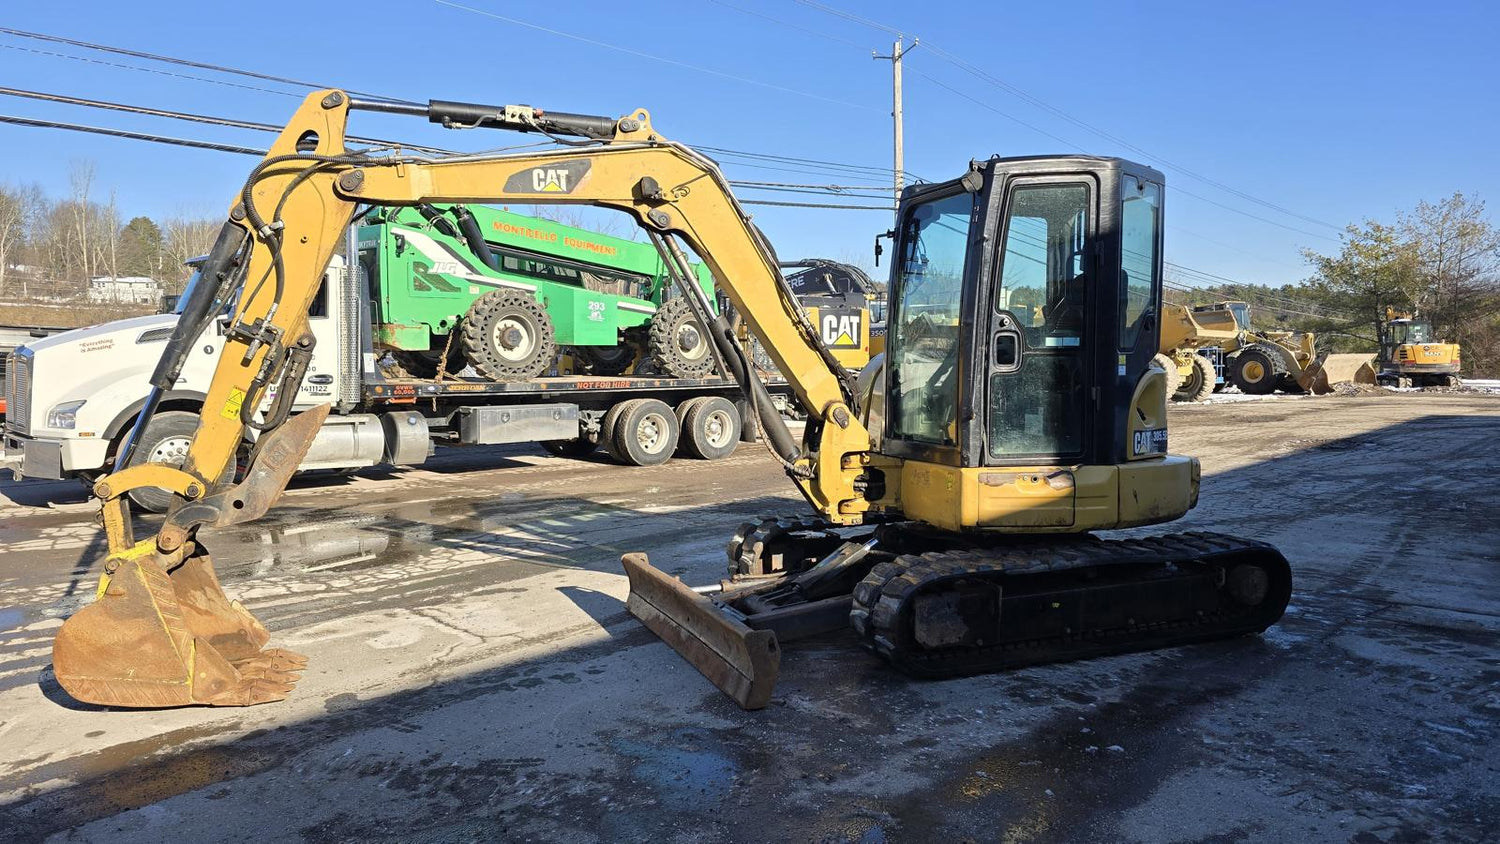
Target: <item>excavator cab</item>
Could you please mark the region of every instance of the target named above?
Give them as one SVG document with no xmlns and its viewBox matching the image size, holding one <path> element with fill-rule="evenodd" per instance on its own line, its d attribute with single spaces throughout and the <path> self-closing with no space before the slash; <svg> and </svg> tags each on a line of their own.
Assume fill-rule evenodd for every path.
<svg viewBox="0 0 1500 844">
<path fill-rule="evenodd" d="M 1101 512 L 1078 515 L 1078 466 L 1115 467 L 1143 460 L 1162 467 L 1162 488 L 1180 489 L 1151 519 L 1175 518 L 1191 506 L 1192 468 L 1185 458 L 1166 459 L 1165 383 L 1146 377 L 1159 340 L 1163 176 L 1152 169 L 1116 158 L 1062 158 L 995 158 L 974 163 L 961 179 L 909 189 L 903 198 L 892 272 L 884 454 L 908 462 L 902 474 L 940 476 L 970 507 L 954 508 L 932 496 L 903 496 L 901 511 L 910 516 L 947 528 L 1086 530 L 1145 520 L 1110 505 L 1118 481 L 1109 470 L 1084 473 Z M 1048 467 L 1049 483 L 1033 490 L 1003 469 Z"/>
</svg>

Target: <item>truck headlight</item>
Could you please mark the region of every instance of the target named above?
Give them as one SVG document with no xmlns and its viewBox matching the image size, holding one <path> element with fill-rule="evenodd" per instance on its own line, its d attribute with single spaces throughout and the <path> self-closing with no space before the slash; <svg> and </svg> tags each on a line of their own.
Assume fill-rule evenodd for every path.
<svg viewBox="0 0 1500 844">
<path fill-rule="evenodd" d="M 85 399 L 57 404 L 48 411 L 46 422 L 48 427 L 58 429 L 74 429 L 76 422 L 76 412 L 86 403 Z"/>
</svg>

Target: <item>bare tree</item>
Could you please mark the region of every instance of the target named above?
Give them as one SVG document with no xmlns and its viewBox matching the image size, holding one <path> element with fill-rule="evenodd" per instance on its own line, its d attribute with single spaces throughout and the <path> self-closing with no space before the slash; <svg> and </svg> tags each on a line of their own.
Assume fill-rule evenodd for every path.
<svg viewBox="0 0 1500 844">
<path fill-rule="evenodd" d="M 103 267 L 110 278 L 119 278 L 118 248 L 121 228 L 117 206 L 116 193 L 112 188 L 108 205 L 101 209 L 96 234 L 98 257 L 95 263 L 96 268 Z"/>
<path fill-rule="evenodd" d="M 217 217 L 202 217 L 180 214 L 165 221 L 162 227 L 165 235 L 164 252 L 172 264 L 168 277 L 172 282 L 173 291 L 178 293 L 192 271 L 185 268 L 187 260 L 209 253 L 224 221 Z"/>
<path fill-rule="evenodd" d="M 73 237 L 81 259 L 82 274 L 85 284 L 94 274 L 93 252 L 91 252 L 90 231 L 91 204 L 90 197 L 95 168 L 92 162 L 84 160 L 72 162 L 69 176 L 71 192 L 69 204 L 73 223 Z"/>
<path fill-rule="evenodd" d="M 0 297 L 4 296 L 11 267 L 23 253 L 27 242 L 28 230 L 41 193 L 37 187 L 0 186 Z"/>
<path fill-rule="evenodd" d="M 1487 318 L 1500 313 L 1500 231 L 1485 218 L 1483 202 L 1457 193 L 1435 204 L 1422 201 L 1411 214 L 1402 217 L 1400 227 L 1403 235 L 1415 247 L 1419 285 L 1413 304 L 1439 334 L 1453 333 L 1462 337 Z"/>
</svg>

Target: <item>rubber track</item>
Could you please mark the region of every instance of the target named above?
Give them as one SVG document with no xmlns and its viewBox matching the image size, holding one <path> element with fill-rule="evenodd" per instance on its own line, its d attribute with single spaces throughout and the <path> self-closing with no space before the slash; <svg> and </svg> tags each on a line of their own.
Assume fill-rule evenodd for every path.
<svg viewBox="0 0 1500 844">
<path fill-rule="evenodd" d="M 939 678 L 984 673 L 1030 665 L 1199 642 L 1263 631 L 1281 617 L 1291 593 L 1291 570 L 1280 552 L 1266 543 L 1209 533 L 1187 533 L 1147 538 L 1108 540 L 1088 537 L 994 549 L 942 551 L 905 555 L 877 565 L 855 589 L 850 622 L 867 647 L 891 662 L 898 669 L 918 677 Z M 981 578 L 1001 581 L 1002 587 L 1026 576 L 1119 566 L 1138 566 L 1149 576 L 1168 564 L 1183 566 L 1208 565 L 1233 559 L 1253 559 L 1271 575 L 1265 600 L 1251 608 L 1225 600 L 1217 611 L 1178 620 L 1131 626 L 1125 630 L 1082 630 L 1043 638 L 1015 640 L 979 647 L 924 650 L 904 628 L 911 624 L 910 602 L 920 594 L 959 581 Z"/>
</svg>

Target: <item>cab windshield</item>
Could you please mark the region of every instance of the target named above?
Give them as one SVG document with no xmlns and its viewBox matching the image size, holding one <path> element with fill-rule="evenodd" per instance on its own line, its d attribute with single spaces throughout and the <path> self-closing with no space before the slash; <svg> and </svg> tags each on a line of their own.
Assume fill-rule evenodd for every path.
<svg viewBox="0 0 1500 844">
<path fill-rule="evenodd" d="M 919 204 L 903 220 L 894 315 L 896 323 L 890 330 L 891 345 L 890 370 L 894 388 L 891 432 L 896 436 L 931 443 L 950 443 L 954 441 L 953 421 L 957 395 L 958 329 L 974 195 L 961 193 Z"/>
<path fill-rule="evenodd" d="M 1431 333 L 1430 325 L 1425 322 L 1407 322 L 1405 323 L 1397 323 L 1394 327 L 1394 334 L 1397 344 L 1421 344 L 1431 342 Z"/>
</svg>

